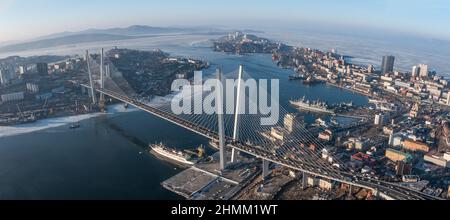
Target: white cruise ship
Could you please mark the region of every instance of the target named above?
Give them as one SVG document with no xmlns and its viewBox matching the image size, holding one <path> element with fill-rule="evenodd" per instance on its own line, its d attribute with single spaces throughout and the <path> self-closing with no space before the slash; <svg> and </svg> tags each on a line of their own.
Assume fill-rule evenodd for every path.
<svg viewBox="0 0 450 220">
<path fill-rule="evenodd" d="M 178 162 L 182 164 L 189 165 L 194 165 L 195 163 L 191 160 L 191 156 L 181 151 L 176 151 L 178 150 L 167 148 L 164 144 L 160 143 L 161 144 L 150 144 L 150 151 L 165 158 L 172 160 L 175 162 Z"/>
</svg>

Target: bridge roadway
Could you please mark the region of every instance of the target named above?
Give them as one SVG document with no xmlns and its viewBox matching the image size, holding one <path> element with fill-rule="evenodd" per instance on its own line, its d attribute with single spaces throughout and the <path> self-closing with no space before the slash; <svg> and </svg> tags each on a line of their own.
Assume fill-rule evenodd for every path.
<svg viewBox="0 0 450 220">
<path fill-rule="evenodd" d="M 336 168 L 328 168 L 320 167 L 316 164 L 313 164 L 299 160 L 294 160 L 290 158 L 281 158 L 275 154 L 267 150 L 260 148 L 256 148 L 244 143 L 233 141 L 231 137 L 226 137 L 227 146 L 229 146 L 256 157 L 311 175 L 320 177 L 342 183 L 371 190 L 388 198 L 399 200 L 441 200 L 441 198 L 432 196 L 419 191 L 414 190 L 392 183 L 376 180 L 361 176 L 357 174 L 342 171 Z M 113 91 L 105 89 L 96 89 L 96 91 L 145 111 L 164 120 L 168 121 L 191 131 L 212 140 L 218 140 L 219 136 L 216 132 L 197 125 L 171 114 L 137 101 Z M 89 88 L 89 86 L 83 85 L 82 86 Z"/>
</svg>

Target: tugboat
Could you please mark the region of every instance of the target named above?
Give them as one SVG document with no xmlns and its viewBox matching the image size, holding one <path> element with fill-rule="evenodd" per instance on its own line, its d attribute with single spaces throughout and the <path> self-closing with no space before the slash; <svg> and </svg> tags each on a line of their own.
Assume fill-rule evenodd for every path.
<svg viewBox="0 0 450 220">
<path fill-rule="evenodd" d="M 289 78 L 289 80 L 293 81 L 294 80 L 303 80 L 307 79 L 306 75 L 302 74 L 293 74 L 295 75 L 290 75 Z"/>
<path fill-rule="evenodd" d="M 37 119 L 34 114 L 32 114 L 28 116 L 23 116 L 21 119 L 21 123 L 29 123 L 36 122 L 37 120 Z"/>
<path fill-rule="evenodd" d="M 69 127 L 71 129 L 76 129 L 82 127 L 78 124 L 74 124 Z"/>
</svg>

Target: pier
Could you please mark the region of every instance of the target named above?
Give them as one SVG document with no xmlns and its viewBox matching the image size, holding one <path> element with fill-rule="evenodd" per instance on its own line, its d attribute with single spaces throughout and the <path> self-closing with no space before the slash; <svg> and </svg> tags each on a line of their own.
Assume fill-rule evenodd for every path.
<svg viewBox="0 0 450 220">
<path fill-rule="evenodd" d="M 220 157 L 219 152 L 217 152 L 204 161 L 200 162 L 163 182 L 162 183 L 163 187 L 189 200 L 227 200 L 231 199 L 245 186 L 260 174 L 259 164 L 255 159 L 251 159 L 241 156 L 237 156 L 237 160 L 238 162 L 228 165 L 226 171 L 220 171 Z M 228 151 L 226 155 L 228 159 L 231 159 L 231 151 Z"/>
</svg>

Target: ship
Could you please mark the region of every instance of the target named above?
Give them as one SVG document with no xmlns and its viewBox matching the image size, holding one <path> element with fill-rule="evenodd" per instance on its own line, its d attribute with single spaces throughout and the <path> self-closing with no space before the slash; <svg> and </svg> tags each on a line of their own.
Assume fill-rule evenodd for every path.
<svg viewBox="0 0 450 220">
<path fill-rule="evenodd" d="M 310 76 L 305 80 L 302 82 L 307 85 L 312 85 L 317 84 L 324 83 L 323 81 L 319 80 L 312 76 Z"/>
<path fill-rule="evenodd" d="M 369 103 L 374 104 L 382 104 L 389 103 L 385 100 L 371 99 L 370 99 L 369 98 Z"/>
<path fill-rule="evenodd" d="M 302 99 L 298 100 L 292 100 L 291 99 L 290 104 L 296 107 L 301 111 L 305 111 L 321 113 L 334 114 L 334 111 L 330 109 L 327 103 L 326 102 L 316 101 L 312 102 L 303 97 Z"/>
<path fill-rule="evenodd" d="M 177 150 L 166 147 L 164 144 L 160 143 L 161 144 L 151 144 L 149 145 L 150 149 L 150 152 L 165 158 L 184 165 L 188 165 L 190 166 L 195 164 L 195 160 L 192 160 L 192 156 L 191 156 L 186 153 L 182 151 L 177 151 Z"/>
<path fill-rule="evenodd" d="M 23 124 L 32 123 L 37 121 L 37 117 L 34 116 L 34 114 L 32 114 L 28 116 L 23 115 L 17 116 L 9 116 L 4 118 L 0 118 L 0 126 L 10 126 L 14 125 Z"/>
<path fill-rule="evenodd" d="M 289 80 L 293 81 L 294 80 L 303 80 L 307 79 L 306 75 L 302 74 L 293 74 L 295 75 L 290 75 L 289 78 Z"/>
<path fill-rule="evenodd" d="M 391 104 L 392 105 L 390 105 L 386 103 L 382 103 L 380 104 L 376 104 L 376 109 L 379 110 L 384 111 L 393 112 L 397 111 L 397 107 L 396 106 Z"/>
<path fill-rule="evenodd" d="M 82 127 L 78 124 L 74 124 L 69 127 L 71 129 L 76 129 Z"/>
</svg>

